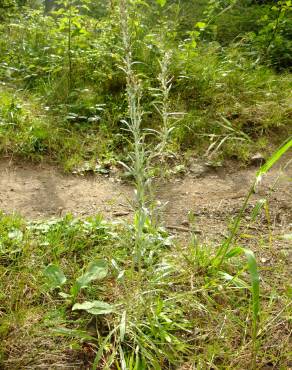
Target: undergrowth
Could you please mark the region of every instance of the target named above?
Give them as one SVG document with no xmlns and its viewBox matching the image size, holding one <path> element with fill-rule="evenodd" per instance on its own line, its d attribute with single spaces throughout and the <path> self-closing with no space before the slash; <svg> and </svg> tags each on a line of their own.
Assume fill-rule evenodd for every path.
<svg viewBox="0 0 292 370">
<path fill-rule="evenodd" d="M 288 70 L 277 73 L 269 66 L 256 60 L 254 55 L 243 48 L 248 37 L 237 33 L 233 27 L 230 31 L 235 38 L 233 43 L 229 36 L 222 36 L 222 20 L 239 24 L 238 12 L 252 8 L 256 14 L 267 12 L 269 7 L 245 5 L 241 2 L 234 4 L 221 16 L 223 3 L 214 4 L 203 1 L 198 5 L 196 22 L 191 24 L 186 12 L 193 2 L 180 6 L 165 2 L 160 4 L 132 3 L 131 20 L 132 54 L 143 91 L 144 126 L 160 132 L 164 124 L 165 135 L 171 127 L 168 143 L 168 150 L 179 155 L 190 152 L 214 161 L 232 157 L 248 162 L 256 151 L 269 152 L 268 137 L 277 146 L 289 133 L 289 125 L 291 118 L 291 109 L 289 105 L 290 77 Z M 126 78 L 120 68 L 125 52 L 120 36 L 118 6 L 107 7 L 103 4 L 101 14 L 90 2 L 86 5 L 74 1 L 65 3 L 53 12 L 43 15 L 41 8 L 23 7 L 20 14 L 11 12 L 1 27 L 0 53 L 4 56 L 0 66 L 1 89 L 0 94 L 0 149 L 5 155 L 37 160 L 50 159 L 69 171 L 77 168 L 88 162 L 93 169 L 97 162 L 126 160 L 130 150 L 126 133 L 120 130 L 126 128 L 124 120 L 127 115 L 127 103 L 125 96 Z M 163 87 L 168 112 L 179 113 L 176 125 L 165 128 L 166 119 L 170 120 L 162 106 L 157 105 L 157 92 L 160 98 Z M 262 34 L 256 34 L 261 27 L 260 23 L 249 30 L 255 33 L 256 43 L 263 38 L 268 43 L 268 23 Z M 162 62 L 167 55 L 171 56 L 167 62 L 167 76 L 170 80 L 161 81 Z M 245 17 L 240 20 L 244 25 L 243 29 L 248 32 L 251 22 Z M 266 22 L 272 22 L 275 14 L 270 12 Z M 155 148 L 157 139 L 148 137 Z M 288 23 L 281 17 L 281 28 Z M 233 13 L 238 15 L 236 19 L 231 18 Z M 264 43 L 260 55 L 264 54 Z"/>
</svg>

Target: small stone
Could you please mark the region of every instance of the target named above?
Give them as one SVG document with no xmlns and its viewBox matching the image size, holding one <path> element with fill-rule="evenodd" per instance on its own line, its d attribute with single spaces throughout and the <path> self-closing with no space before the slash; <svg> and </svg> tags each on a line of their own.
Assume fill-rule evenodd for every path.
<svg viewBox="0 0 292 370">
<path fill-rule="evenodd" d="M 115 211 L 114 213 L 113 211 L 113 216 L 118 217 L 126 216 L 129 215 L 130 212 L 128 211 Z"/>
<path fill-rule="evenodd" d="M 256 166 L 260 166 L 264 164 L 265 162 L 265 158 L 262 153 L 258 153 L 260 152 L 257 153 L 251 157 L 251 164 L 255 165 Z"/>
<path fill-rule="evenodd" d="M 208 172 L 208 168 L 207 166 L 196 163 L 192 163 L 189 169 L 192 175 L 194 175 L 196 177 L 200 177 L 204 175 Z"/>
</svg>

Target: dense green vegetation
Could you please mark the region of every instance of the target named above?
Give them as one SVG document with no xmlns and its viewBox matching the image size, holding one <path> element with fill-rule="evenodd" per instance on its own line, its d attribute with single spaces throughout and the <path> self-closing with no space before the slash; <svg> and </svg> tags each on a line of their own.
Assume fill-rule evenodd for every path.
<svg viewBox="0 0 292 370">
<path fill-rule="evenodd" d="M 62 218 L 39 221 L 27 221 L 16 215 L 0 214 L 0 369 L 68 368 L 79 369 L 260 369 L 267 367 L 285 369 L 289 368 L 289 351 L 291 287 L 288 277 L 288 256 L 283 252 L 270 268 L 259 267 L 254 253 L 243 244 L 250 236 L 246 230 L 255 224 L 260 214 L 264 222 L 263 235 L 255 234 L 258 252 L 267 249 L 273 255 L 273 242 L 291 238 L 291 234 L 273 236 L 268 199 L 261 199 L 249 212 L 248 203 L 263 177 L 291 148 L 291 109 L 289 105 L 291 78 L 291 1 L 191 0 L 181 2 L 173 0 L 128 0 L 94 1 L 88 0 L 28 1 L 0 0 L 0 150 L 2 157 L 58 163 L 67 172 L 85 163 L 95 168 L 96 163 L 122 163 L 135 187 L 134 222 L 112 222 L 104 220 L 102 216 L 80 219 L 67 215 Z M 241 209 L 229 220 L 228 234 L 214 245 L 204 245 L 196 238 L 194 214 L 189 214 L 189 239 L 177 240 L 159 223 L 159 207 L 153 196 L 151 181 L 154 174 L 162 177 L 161 166 L 167 166 L 169 159 L 198 155 L 215 165 L 226 158 L 233 158 L 247 163 L 255 152 L 260 150 L 267 156 L 283 141 L 282 145 L 258 171 Z"/>
<path fill-rule="evenodd" d="M 288 20 L 291 10 L 290 1 L 278 1 L 276 5 L 245 1 L 207 2 L 203 1 L 187 1 L 185 5 L 171 0 L 162 6 L 155 2 L 136 2 L 131 11 L 131 44 L 136 72 L 142 84 L 143 125 L 160 130 L 161 118 L 156 109 L 157 89 L 160 89 L 159 72 L 166 54 L 170 55 L 166 73 L 171 80 L 168 101 L 168 111 L 181 113 L 172 115 L 174 129 L 169 137 L 168 146 L 172 151 L 180 153 L 187 151 L 203 155 L 211 144 L 215 153 L 208 152 L 213 160 L 225 157 L 236 157 L 247 162 L 252 153 L 268 147 L 267 136 L 277 143 L 287 135 L 291 112 L 288 104 L 291 60 L 291 24 Z M 43 7 L 28 3 L 6 8 L 2 6 L 2 16 L 0 50 L 2 57 L 0 68 L 1 84 L 0 96 L 1 102 L 1 152 L 38 160 L 47 156 L 70 170 L 86 161 L 127 159 L 128 148 L 123 121 L 127 114 L 127 106 L 125 100 L 125 77 L 120 67 L 125 54 L 122 44 L 117 7 L 113 4 L 67 1 L 56 5 L 50 13 L 44 13 Z"/>
</svg>

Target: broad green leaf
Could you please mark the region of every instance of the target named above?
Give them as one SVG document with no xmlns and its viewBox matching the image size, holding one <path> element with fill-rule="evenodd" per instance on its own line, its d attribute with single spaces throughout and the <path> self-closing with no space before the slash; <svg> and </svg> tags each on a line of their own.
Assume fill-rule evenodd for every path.
<svg viewBox="0 0 292 370">
<path fill-rule="evenodd" d="M 74 338 L 79 338 L 85 340 L 89 340 L 95 342 L 97 338 L 89 335 L 87 333 L 80 330 L 71 329 L 65 328 L 59 328 L 55 329 L 52 329 L 52 332 L 58 335 L 61 335 Z"/>
<path fill-rule="evenodd" d="M 73 296 L 64 292 L 60 292 L 58 293 L 59 295 L 60 296 L 65 299 L 68 299 L 72 297 Z"/>
<path fill-rule="evenodd" d="M 95 315 L 108 314 L 114 311 L 114 306 L 102 301 L 98 301 L 96 300 L 94 301 L 87 301 L 80 304 L 76 303 L 72 308 L 73 311 L 78 310 L 83 310 L 91 314 Z"/>
<path fill-rule="evenodd" d="M 242 254 L 242 247 L 235 247 L 231 249 L 226 253 L 226 254 L 225 258 L 228 259 L 239 255 Z"/>
<path fill-rule="evenodd" d="M 89 283 L 95 280 L 100 280 L 106 277 L 108 273 L 108 266 L 106 261 L 104 260 L 100 260 L 90 263 L 86 270 L 84 274 L 77 279 L 77 284 L 79 289 L 87 287 Z"/>
<path fill-rule="evenodd" d="M 66 278 L 62 270 L 57 266 L 53 264 L 49 264 L 44 271 L 44 274 L 49 281 L 49 285 L 51 289 L 54 289 L 60 287 L 66 282 Z"/>
<path fill-rule="evenodd" d="M 191 45 L 193 48 L 196 48 L 197 44 L 198 43 L 194 40 L 192 40 Z"/>
<path fill-rule="evenodd" d="M 246 282 L 236 276 L 233 276 L 223 271 L 219 271 L 218 273 L 220 274 L 223 279 L 229 282 L 232 282 L 234 285 L 235 286 L 239 288 L 243 288 L 248 289 L 249 286 L 248 285 Z"/>
<path fill-rule="evenodd" d="M 161 7 L 165 6 L 166 2 L 166 0 L 156 0 L 156 1 Z"/>
<path fill-rule="evenodd" d="M 200 29 L 202 29 L 206 28 L 206 23 L 202 22 L 197 22 L 195 26 L 196 27 Z"/>
</svg>

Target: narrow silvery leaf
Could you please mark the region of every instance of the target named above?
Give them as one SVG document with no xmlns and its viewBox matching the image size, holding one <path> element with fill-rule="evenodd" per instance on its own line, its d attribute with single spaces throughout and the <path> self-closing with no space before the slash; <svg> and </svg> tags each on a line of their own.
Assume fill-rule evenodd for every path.
<svg viewBox="0 0 292 370">
<path fill-rule="evenodd" d="M 120 325 L 120 339 L 122 343 L 123 341 L 125 336 L 126 330 L 126 311 L 124 311 L 122 315 L 122 317 Z"/>
</svg>

